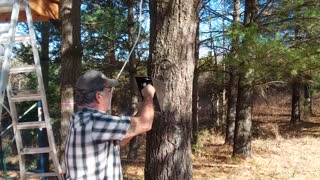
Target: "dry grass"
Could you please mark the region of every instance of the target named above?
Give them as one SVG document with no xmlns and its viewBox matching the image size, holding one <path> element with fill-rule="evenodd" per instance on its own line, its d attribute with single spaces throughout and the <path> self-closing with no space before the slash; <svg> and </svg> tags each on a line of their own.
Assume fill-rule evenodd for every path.
<svg viewBox="0 0 320 180">
<path fill-rule="evenodd" d="M 199 166 L 194 166 L 194 179 L 249 179 L 319 179 L 320 175 L 320 154 L 318 149 L 320 142 L 317 138 L 311 137 L 295 138 L 287 139 L 281 138 L 264 140 L 266 139 L 257 139 L 252 141 L 253 154 L 251 159 L 243 160 L 234 160 L 230 155 L 232 152 L 230 147 L 223 145 L 222 137 L 214 136 L 211 138 L 222 140 L 215 145 L 217 146 L 207 147 L 206 151 L 211 152 L 209 157 L 208 155 L 206 159 L 198 158 L 197 155 L 194 159 L 194 164 L 199 164 Z M 229 164 L 236 164 L 236 166 L 225 166 Z M 201 166 L 201 164 L 208 164 L 209 166 Z M 210 164 L 216 165 L 210 168 Z"/>
<path fill-rule="evenodd" d="M 289 125 L 290 115 L 290 95 L 279 95 L 268 98 L 268 102 L 257 99 L 254 106 L 252 152 L 252 158 L 244 160 L 232 158 L 232 147 L 224 144 L 224 139 L 223 135 L 215 133 L 212 129 L 203 129 L 200 134 L 199 143 L 194 147 L 193 162 L 193 179 L 198 180 L 211 180 L 215 179 L 230 180 L 266 180 L 270 179 L 311 180 L 320 179 L 320 139 L 320 116 L 307 118 L 300 124 L 293 126 Z M 126 148 L 122 150 L 123 164 L 124 179 L 139 180 L 143 179 L 144 173 L 144 143 L 140 150 L 139 156 L 136 160 L 132 161 L 125 160 Z M 314 110 L 315 114 L 320 114 L 320 97 L 318 95 L 314 102 L 315 105 Z M 10 175 L 14 176 L 12 171 Z"/>
<path fill-rule="evenodd" d="M 289 124 L 290 118 L 290 96 L 281 94 L 277 96 L 271 96 L 267 102 L 261 99 L 257 99 L 254 106 L 252 152 L 252 158 L 244 160 L 242 159 L 235 159 L 231 157 L 232 151 L 232 147 L 224 144 L 224 137 L 210 130 L 205 130 L 201 131 L 198 145 L 194 147 L 193 162 L 193 179 L 198 180 L 210 180 L 215 179 L 230 180 L 251 180 L 270 179 L 311 180 L 320 179 L 320 139 L 320 117 L 305 118 L 303 122 L 298 125 L 292 126 Z M 142 156 L 138 161 L 132 162 L 124 162 L 125 172 L 127 179 L 143 179 L 143 175 L 144 161 Z M 320 98 L 318 95 L 313 103 L 318 106 L 314 108 L 315 114 L 320 114 Z"/>
<path fill-rule="evenodd" d="M 279 137 L 276 139 L 256 139 L 252 141 L 252 158 L 245 160 L 231 158 L 232 151 L 231 147 L 223 144 L 224 142 L 223 137 L 219 135 L 210 133 L 211 136 L 207 136 L 209 132 L 205 132 L 202 137 L 201 141 L 205 140 L 205 143 L 194 153 L 193 160 L 193 177 L 195 180 L 228 179 L 240 180 L 257 179 L 290 179 L 295 180 L 308 179 L 312 180 L 320 178 L 320 154 L 319 152 L 320 142 L 317 138 L 308 136 L 299 138 L 285 138 Z M 137 162 L 126 163 L 125 167 L 126 177 L 129 179 L 143 179 L 143 171 L 144 165 L 142 159 Z"/>
</svg>

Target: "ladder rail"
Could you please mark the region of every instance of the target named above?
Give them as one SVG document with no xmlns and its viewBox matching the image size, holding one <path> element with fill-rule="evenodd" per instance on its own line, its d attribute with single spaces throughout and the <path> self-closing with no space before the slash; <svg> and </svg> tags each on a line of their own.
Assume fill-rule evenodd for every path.
<svg viewBox="0 0 320 180">
<path fill-rule="evenodd" d="M 28 26 L 29 28 L 29 32 L 34 59 L 36 68 L 36 72 L 39 84 L 40 93 L 42 98 L 42 107 L 47 129 L 47 134 L 50 148 L 53 154 L 52 157 L 53 162 L 55 165 L 57 169 L 58 174 L 62 174 L 62 169 L 60 165 L 59 161 L 57 157 L 57 152 L 53 135 L 53 131 L 51 126 L 50 121 L 48 106 L 47 100 L 46 98 L 43 78 L 41 69 L 39 51 L 38 53 L 36 42 L 35 43 L 36 38 L 33 24 L 31 10 L 29 4 L 29 0 L 25 0 L 25 7 Z"/>
<path fill-rule="evenodd" d="M 16 141 L 17 150 L 18 154 L 20 171 L 20 177 L 21 179 L 25 179 L 26 176 L 25 175 L 26 170 L 25 163 L 25 158 L 21 153 L 23 146 L 22 140 L 21 131 L 17 129 L 17 121 L 18 123 L 17 110 L 15 104 L 10 100 L 11 98 L 11 93 L 7 93 L 8 100 L 11 113 L 12 123 L 13 128 L 14 132 L 14 137 Z M 7 86 L 7 92 L 10 92 L 11 90 L 11 86 L 10 81 Z"/>
<path fill-rule="evenodd" d="M 9 73 L 9 59 L 11 58 L 12 54 L 13 45 L 15 37 L 16 27 L 19 15 L 19 13 L 20 5 L 19 0 L 14 0 L 14 2 L 12 10 L 11 19 L 9 27 L 9 32 L 7 33 L 11 36 L 8 39 L 7 47 L 5 49 L 4 56 L 2 64 L 1 74 L 0 79 L 0 104 L 3 104 L 5 95 L 6 87 L 8 83 Z M 2 111 L 3 107 L 1 105 L 0 110 L 0 121 L 1 119 Z"/>
<path fill-rule="evenodd" d="M 40 58 L 37 46 L 35 30 L 34 29 L 31 11 L 29 4 L 29 0 L 9 0 L 13 3 L 11 11 L 11 19 L 8 32 L 5 36 L 0 36 L 0 44 L 5 43 L 6 44 L 3 61 L 1 68 L 0 87 L 0 123 L 1 121 L 1 113 L 3 109 L 1 105 L 4 101 L 5 94 L 7 94 L 9 106 L 10 106 L 10 112 L 12 116 L 12 125 L 18 151 L 20 171 L 20 179 L 27 179 L 27 174 L 26 170 L 25 157 L 26 154 L 35 154 L 48 153 L 55 167 L 55 173 L 44 173 L 43 176 L 52 176 L 56 175 L 59 180 L 63 180 L 62 171 L 58 158 L 49 114 L 48 104 L 46 96 L 40 62 Z M 16 37 L 16 29 L 20 10 L 24 10 L 25 12 L 29 31 L 28 34 L 32 50 L 34 63 L 34 68 L 31 66 L 14 68 L 10 69 L 10 60 L 12 57 L 13 44 L 22 40 Z M 9 75 L 17 73 L 27 73 L 30 72 L 35 72 L 37 77 L 38 85 L 38 94 L 27 94 L 27 96 L 22 94 L 14 94 L 12 90 Z M 18 117 L 16 103 L 28 101 L 33 101 L 35 100 L 41 100 L 43 113 L 44 117 L 44 121 L 38 122 L 30 122 L 18 123 Z M 23 129 L 33 129 L 36 128 L 46 128 L 49 147 L 29 148 L 24 148 L 21 134 Z M 0 0 L 0 4 L 5 2 L 4 0 Z"/>
</svg>

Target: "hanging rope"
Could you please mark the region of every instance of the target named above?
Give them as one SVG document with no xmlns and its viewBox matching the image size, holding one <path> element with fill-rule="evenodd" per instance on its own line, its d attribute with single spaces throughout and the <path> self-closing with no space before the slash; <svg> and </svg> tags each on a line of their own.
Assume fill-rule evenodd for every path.
<svg viewBox="0 0 320 180">
<path fill-rule="evenodd" d="M 142 6 L 143 0 L 140 0 L 139 9 L 139 15 L 138 19 L 139 23 L 139 27 L 137 37 L 135 41 L 131 50 L 130 51 L 128 56 L 121 69 L 116 78 L 118 80 L 129 60 L 137 44 L 140 37 L 142 25 Z M 111 107 L 112 99 L 113 95 L 114 87 L 111 89 L 111 93 L 109 105 L 109 110 L 108 110 L 111 115 Z"/>
</svg>

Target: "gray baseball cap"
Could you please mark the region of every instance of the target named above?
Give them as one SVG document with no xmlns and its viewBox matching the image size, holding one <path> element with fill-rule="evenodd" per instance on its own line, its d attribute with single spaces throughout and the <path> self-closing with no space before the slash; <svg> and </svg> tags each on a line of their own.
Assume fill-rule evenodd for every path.
<svg viewBox="0 0 320 180">
<path fill-rule="evenodd" d="M 119 84 L 118 80 L 114 79 L 110 79 L 105 76 L 102 72 L 94 70 L 89 70 L 79 77 L 79 78 L 76 83 L 76 89 L 82 91 L 90 92 L 91 91 L 103 89 L 105 87 L 114 87 L 118 85 Z"/>
</svg>

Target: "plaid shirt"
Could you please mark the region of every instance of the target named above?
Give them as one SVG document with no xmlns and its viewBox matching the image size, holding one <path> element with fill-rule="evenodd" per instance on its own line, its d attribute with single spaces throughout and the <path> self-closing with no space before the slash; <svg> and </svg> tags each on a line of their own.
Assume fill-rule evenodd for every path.
<svg viewBox="0 0 320 180">
<path fill-rule="evenodd" d="M 67 179 L 74 180 L 121 180 L 122 178 L 122 168 L 121 168 L 119 143 L 124 137 L 130 126 L 130 117 L 126 116 L 121 116 L 121 117 L 109 115 L 103 112 L 94 109 L 84 108 L 73 115 L 68 130 L 68 135 L 65 148 L 65 156 Z"/>
</svg>

